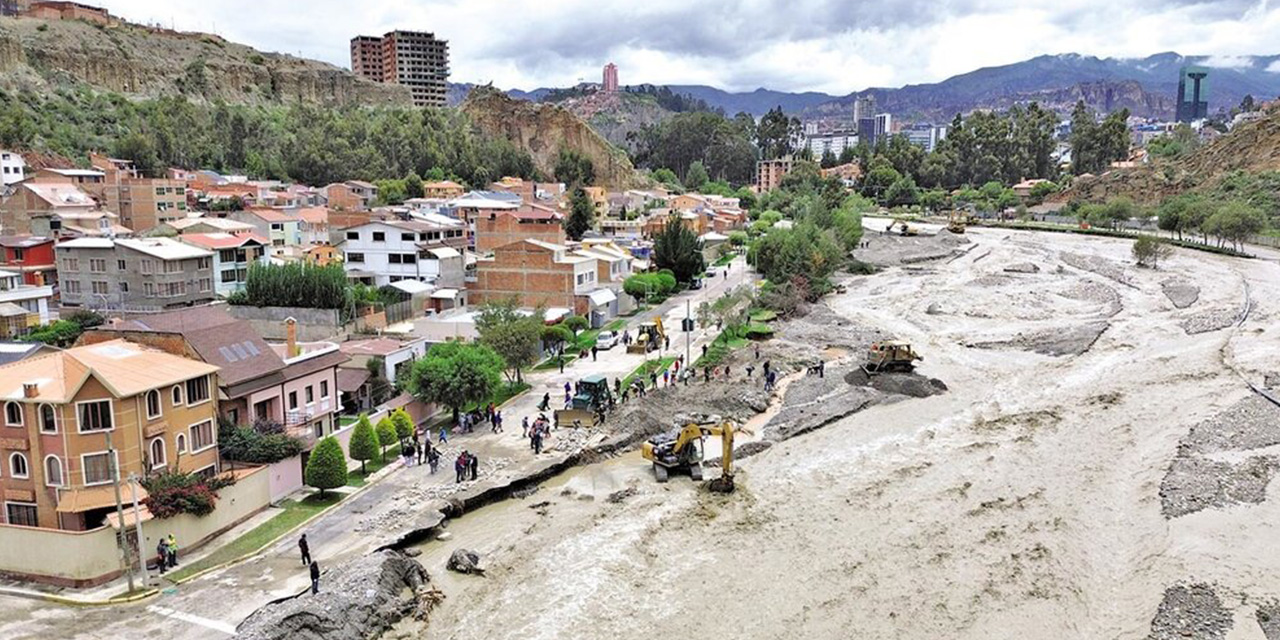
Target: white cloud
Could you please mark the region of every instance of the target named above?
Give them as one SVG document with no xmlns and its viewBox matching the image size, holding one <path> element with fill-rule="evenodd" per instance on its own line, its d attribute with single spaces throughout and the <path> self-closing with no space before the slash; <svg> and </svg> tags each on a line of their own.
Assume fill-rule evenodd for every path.
<svg viewBox="0 0 1280 640">
<path fill-rule="evenodd" d="M 1231 69 L 1244 69 L 1251 68 L 1254 64 L 1253 60 L 1250 56 L 1228 55 L 1214 55 L 1202 62 L 1201 65 L 1212 68 Z"/>
<path fill-rule="evenodd" d="M 491 82 L 506 89 L 569 85 L 582 79 L 596 80 L 605 61 L 617 62 L 623 83 L 707 84 L 733 90 L 819 90 L 841 94 L 868 87 L 932 82 L 984 66 L 1010 64 L 1036 55 L 1071 52 L 1097 56 L 1140 57 L 1165 51 L 1212 56 L 1213 63 L 1229 67 L 1241 65 L 1245 54 L 1273 54 L 1280 37 L 1280 7 L 1265 0 L 1022 0 L 961 0 L 941 4 L 924 0 L 890 0 L 877 3 L 836 0 L 728 0 L 700 2 L 685 0 L 324 0 L 99 0 L 114 12 L 134 21 L 154 21 L 186 30 L 215 30 L 225 37 L 263 49 L 304 55 L 347 67 L 349 38 L 358 34 L 379 34 L 396 28 L 431 31 L 450 41 L 452 81 Z"/>
<path fill-rule="evenodd" d="M 1280 59 L 1271 63 L 1265 70 L 1272 73 L 1280 73 Z"/>
</svg>

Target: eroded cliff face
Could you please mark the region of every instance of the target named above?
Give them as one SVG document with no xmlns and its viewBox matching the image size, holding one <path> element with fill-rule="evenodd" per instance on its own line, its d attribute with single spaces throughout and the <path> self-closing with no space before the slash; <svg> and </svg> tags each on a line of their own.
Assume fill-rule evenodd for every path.
<svg viewBox="0 0 1280 640">
<path fill-rule="evenodd" d="M 49 92 L 65 86 L 87 85 L 95 89 L 140 97 L 182 95 L 194 100 L 221 100 L 229 103 L 268 104 L 303 102 L 329 106 L 362 105 L 411 105 L 407 89 L 364 80 L 344 69 L 326 63 L 275 53 L 266 53 L 207 34 L 171 32 L 127 24 L 104 27 L 78 21 L 48 21 L 25 18 L 0 18 L 0 87 L 11 90 Z"/>
<path fill-rule="evenodd" d="M 491 88 L 476 87 L 462 104 L 462 109 L 479 128 L 488 135 L 504 137 L 530 153 L 538 170 L 549 176 L 553 175 L 556 161 L 561 149 L 571 149 L 582 153 L 593 162 L 598 184 L 613 189 L 622 189 L 640 186 L 643 182 L 625 153 L 613 146 L 583 121 L 567 110 L 554 105 L 517 100 Z"/>
</svg>

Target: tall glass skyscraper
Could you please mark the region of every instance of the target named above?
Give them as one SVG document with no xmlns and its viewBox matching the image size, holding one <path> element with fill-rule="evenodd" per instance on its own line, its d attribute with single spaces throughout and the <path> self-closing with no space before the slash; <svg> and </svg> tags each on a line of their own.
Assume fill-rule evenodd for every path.
<svg viewBox="0 0 1280 640">
<path fill-rule="evenodd" d="M 1176 116 L 1176 121 L 1187 123 L 1208 117 L 1208 84 L 1207 79 L 1209 72 L 1207 68 L 1192 66 L 1184 66 L 1181 70 L 1179 83 Z"/>
</svg>

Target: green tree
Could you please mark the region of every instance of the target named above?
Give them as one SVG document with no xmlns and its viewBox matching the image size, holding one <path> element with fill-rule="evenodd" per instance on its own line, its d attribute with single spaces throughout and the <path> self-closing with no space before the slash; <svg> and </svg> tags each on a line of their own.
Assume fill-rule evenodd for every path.
<svg viewBox="0 0 1280 640">
<path fill-rule="evenodd" d="M 412 437 L 415 428 L 414 421 L 405 409 L 400 408 L 391 413 L 391 420 L 394 426 L 396 437 L 402 443 Z"/>
<path fill-rule="evenodd" d="M 908 175 L 900 178 L 891 184 L 889 188 L 884 192 L 883 201 L 890 206 L 895 206 L 916 204 L 920 198 L 920 193 L 914 180 Z"/>
<path fill-rule="evenodd" d="M 589 322 L 586 317 L 579 315 L 571 315 L 563 319 L 562 323 L 572 331 L 573 331 L 576 338 L 577 333 L 586 329 L 589 327 Z"/>
<path fill-rule="evenodd" d="M 931 189 L 921 194 L 920 199 L 920 203 L 927 211 L 934 212 L 940 211 L 947 206 L 948 195 L 944 190 L 938 189 Z"/>
<path fill-rule="evenodd" d="M 450 407 L 455 423 L 461 409 L 469 404 L 488 400 L 501 383 L 505 364 L 500 355 L 485 345 L 448 342 L 433 345 L 424 357 L 414 362 L 407 383 L 410 392 L 417 398 L 426 403 Z"/>
<path fill-rule="evenodd" d="M 562 148 L 559 153 L 554 171 L 556 179 L 572 187 L 590 186 L 594 181 L 595 175 L 593 162 L 583 154 L 573 149 Z"/>
<path fill-rule="evenodd" d="M 504 360 L 508 379 L 518 382 L 522 380 L 522 370 L 534 364 L 537 360 L 543 312 L 539 307 L 533 314 L 521 313 L 518 308 L 518 300 L 513 298 L 491 301 L 482 305 L 475 321 L 479 342 L 491 348 Z"/>
<path fill-rule="evenodd" d="M 653 179 L 666 186 L 670 189 L 677 192 L 683 192 L 684 188 L 675 173 L 670 169 L 663 167 L 653 170 Z"/>
<path fill-rule="evenodd" d="M 779 106 L 767 112 L 761 119 L 756 131 L 756 140 L 762 157 L 767 160 L 775 159 L 790 155 L 795 152 L 794 142 L 799 136 L 802 126 L 797 118 L 787 116 Z"/>
<path fill-rule="evenodd" d="M 686 228 L 678 218 L 673 218 L 667 222 L 661 233 L 654 239 L 653 256 L 654 264 L 660 269 L 670 269 L 678 282 L 688 282 L 706 270 L 706 265 L 702 250 L 702 244 L 694 232 Z"/>
<path fill-rule="evenodd" d="M 321 439 L 311 453 L 305 471 L 305 481 L 308 486 L 318 489 L 323 499 L 326 490 L 338 488 L 347 485 L 347 463 L 338 440 L 332 436 L 328 436 Z"/>
<path fill-rule="evenodd" d="M 381 453 L 381 461 L 386 462 L 386 449 L 397 441 L 397 431 L 395 425 L 389 417 L 384 416 L 378 423 L 375 430 L 378 440 Z"/>
<path fill-rule="evenodd" d="M 862 195 L 883 202 L 890 187 L 902 178 L 901 174 L 897 171 L 887 159 L 882 156 L 876 156 L 871 162 L 867 172 L 862 181 Z"/>
<path fill-rule="evenodd" d="M 574 340 L 574 334 L 570 329 L 562 324 L 547 326 L 543 326 L 541 330 L 541 340 L 548 350 L 558 355 L 562 353 L 563 346 Z"/>
<path fill-rule="evenodd" d="M 571 212 L 564 222 L 564 227 L 567 237 L 572 240 L 581 240 L 582 236 L 593 227 L 595 219 L 595 207 L 582 188 L 575 188 L 571 195 Z"/>
<path fill-rule="evenodd" d="M 403 179 L 405 194 L 408 199 L 421 198 L 425 196 L 424 185 L 422 178 L 415 172 L 410 172 Z"/>
<path fill-rule="evenodd" d="M 375 356 L 366 361 L 365 365 L 370 374 L 368 382 L 371 403 L 376 407 L 390 399 L 395 389 L 390 381 L 385 378 L 383 373 L 385 367 L 383 357 Z"/>
<path fill-rule="evenodd" d="M 379 450 L 379 438 L 367 416 L 362 413 L 353 431 L 349 444 L 349 453 L 351 458 L 361 462 L 361 475 L 366 473 L 365 463 L 375 457 Z"/>
<path fill-rule="evenodd" d="M 1059 189 L 1058 185 L 1051 181 L 1045 181 L 1034 184 L 1030 191 L 1028 200 L 1030 204 L 1037 205 L 1041 203 L 1050 195 L 1056 193 Z"/>
<path fill-rule="evenodd" d="M 702 161 L 698 160 L 691 163 L 685 175 L 684 184 L 689 190 L 699 193 L 710 180 L 706 169 Z"/>
<path fill-rule="evenodd" d="M 1157 269 L 1159 261 L 1170 257 L 1173 253 L 1173 249 L 1161 239 L 1147 234 L 1141 234 L 1135 241 L 1132 247 L 1132 253 L 1138 265 Z"/>
</svg>

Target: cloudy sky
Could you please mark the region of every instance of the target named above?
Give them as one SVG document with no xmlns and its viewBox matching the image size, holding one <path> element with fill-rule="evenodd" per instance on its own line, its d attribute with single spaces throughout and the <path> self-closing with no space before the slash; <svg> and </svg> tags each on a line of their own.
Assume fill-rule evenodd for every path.
<svg viewBox="0 0 1280 640">
<path fill-rule="evenodd" d="M 619 65 L 621 83 L 704 84 L 741 92 L 761 87 L 791 91 L 815 90 L 841 95 L 861 88 L 937 81 L 978 67 L 1011 63 L 1037 55 L 1072 52 L 1099 56 L 1140 57 L 1164 51 L 1215 56 L 1229 64 L 1232 56 L 1280 53 L 1280 0 L 809 0 L 149 0 L 94 0 L 133 22 L 158 22 L 184 30 L 210 31 L 264 50 L 288 52 L 349 67 L 348 40 L 355 34 L 377 35 L 396 28 L 431 31 L 450 41 L 452 80 L 524 89 L 599 80 L 601 66 L 610 60 Z"/>
</svg>

